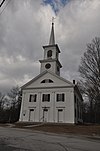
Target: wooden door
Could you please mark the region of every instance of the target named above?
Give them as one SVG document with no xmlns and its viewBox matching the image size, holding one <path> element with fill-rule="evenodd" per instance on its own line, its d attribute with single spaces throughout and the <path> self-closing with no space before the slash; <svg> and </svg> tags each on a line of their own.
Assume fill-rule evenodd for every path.
<svg viewBox="0 0 100 151">
<path fill-rule="evenodd" d="M 43 109 L 43 120 L 44 122 L 48 122 L 48 109 Z"/>
<path fill-rule="evenodd" d="M 58 122 L 63 122 L 63 109 L 58 109 Z"/>
<path fill-rule="evenodd" d="M 35 120 L 34 109 L 30 109 L 29 112 L 29 121 L 34 121 Z"/>
</svg>

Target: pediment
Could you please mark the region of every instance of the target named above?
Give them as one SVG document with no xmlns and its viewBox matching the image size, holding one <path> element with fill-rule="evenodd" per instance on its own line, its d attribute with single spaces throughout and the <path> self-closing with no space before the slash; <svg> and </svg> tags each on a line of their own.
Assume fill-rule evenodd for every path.
<svg viewBox="0 0 100 151">
<path fill-rule="evenodd" d="M 74 85 L 72 83 L 65 79 L 49 71 L 46 71 L 40 74 L 30 81 L 23 86 L 22 85 L 22 89 L 35 88 L 52 87 L 50 88 L 55 87 L 73 87 Z"/>
</svg>

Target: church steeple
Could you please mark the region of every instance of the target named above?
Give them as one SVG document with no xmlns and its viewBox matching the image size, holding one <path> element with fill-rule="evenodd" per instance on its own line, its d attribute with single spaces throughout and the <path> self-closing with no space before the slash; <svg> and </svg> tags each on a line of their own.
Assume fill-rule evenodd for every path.
<svg viewBox="0 0 100 151">
<path fill-rule="evenodd" d="M 46 70 L 50 71 L 60 76 L 60 69 L 62 66 L 60 62 L 59 61 L 59 56 L 60 50 L 57 44 L 55 44 L 55 40 L 54 29 L 54 18 L 52 18 L 52 25 L 50 37 L 49 42 L 49 44 L 45 46 L 43 46 L 44 52 L 44 56 L 43 60 L 39 60 L 41 64 L 40 73 L 41 73 Z"/>
<path fill-rule="evenodd" d="M 54 29 L 54 23 L 52 21 L 51 35 L 50 33 L 49 45 L 54 45 L 55 44 L 55 40 Z"/>
</svg>

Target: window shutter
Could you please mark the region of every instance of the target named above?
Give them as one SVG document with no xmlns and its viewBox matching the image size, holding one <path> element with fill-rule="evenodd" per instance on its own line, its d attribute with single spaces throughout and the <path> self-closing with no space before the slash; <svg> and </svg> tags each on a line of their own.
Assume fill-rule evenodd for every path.
<svg viewBox="0 0 100 151">
<path fill-rule="evenodd" d="M 62 93 L 62 101 L 64 101 L 64 93 Z"/>
<path fill-rule="evenodd" d="M 31 96 L 33 95 L 30 95 L 29 98 L 29 102 L 31 102 Z"/>
<path fill-rule="evenodd" d="M 58 95 L 60 94 L 57 94 L 56 100 L 58 103 Z"/>
<path fill-rule="evenodd" d="M 35 98 L 34 102 L 36 102 L 37 95 L 35 93 Z"/>
<path fill-rule="evenodd" d="M 42 100 L 44 103 L 44 97 L 45 95 L 43 93 Z"/>
<path fill-rule="evenodd" d="M 48 103 L 50 100 L 50 94 L 48 94 Z"/>
</svg>

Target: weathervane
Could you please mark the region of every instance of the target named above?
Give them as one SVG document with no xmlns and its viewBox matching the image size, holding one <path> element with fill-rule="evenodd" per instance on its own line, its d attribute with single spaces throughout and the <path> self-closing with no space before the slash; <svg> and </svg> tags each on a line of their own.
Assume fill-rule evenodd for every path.
<svg viewBox="0 0 100 151">
<path fill-rule="evenodd" d="M 57 18 L 52 17 L 52 22 L 54 25 L 54 20 Z"/>
</svg>

